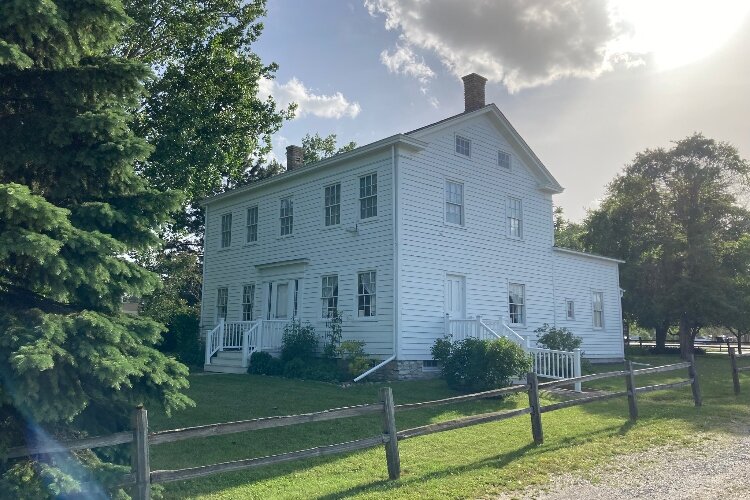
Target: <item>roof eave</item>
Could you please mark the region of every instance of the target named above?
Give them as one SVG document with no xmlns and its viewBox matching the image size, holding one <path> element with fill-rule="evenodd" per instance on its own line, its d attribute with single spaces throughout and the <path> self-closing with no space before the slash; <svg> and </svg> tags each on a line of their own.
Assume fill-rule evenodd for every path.
<svg viewBox="0 0 750 500">
<path fill-rule="evenodd" d="M 553 250 L 556 251 L 567 254 L 607 261 L 612 262 L 619 264 L 624 264 L 626 261 L 619 259 L 600 255 L 591 253 L 584 252 L 566 248 L 561 247 L 553 246 Z"/>
</svg>

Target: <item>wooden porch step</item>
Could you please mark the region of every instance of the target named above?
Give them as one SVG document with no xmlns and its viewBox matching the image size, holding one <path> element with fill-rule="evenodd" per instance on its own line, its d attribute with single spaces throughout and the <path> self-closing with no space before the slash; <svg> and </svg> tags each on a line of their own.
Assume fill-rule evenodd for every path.
<svg viewBox="0 0 750 500">
<path fill-rule="evenodd" d="M 242 355 L 242 351 L 220 351 L 216 353 L 213 359 L 239 360 L 241 363 Z"/>
<path fill-rule="evenodd" d="M 247 372 L 247 369 L 240 366 L 228 365 L 220 365 L 215 363 L 213 360 L 211 365 L 204 365 L 204 372 L 224 373 L 239 374 L 243 374 Z"/>
</svg>

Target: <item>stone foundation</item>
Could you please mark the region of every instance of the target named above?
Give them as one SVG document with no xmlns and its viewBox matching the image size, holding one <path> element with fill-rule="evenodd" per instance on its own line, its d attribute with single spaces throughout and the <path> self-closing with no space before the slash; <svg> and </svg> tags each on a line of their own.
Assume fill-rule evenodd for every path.
<svg viewBox="0 0 750 500">
<path fill-rule="evenodd" d="M 370 380 L 374 381 L 397 380 L 416 380 L 436 378 L 440 376 L 440 370 L 434 369 L 423 369 L 423 362 L 420 360 L 394 360 L 370 376 Z"/>
</svg>

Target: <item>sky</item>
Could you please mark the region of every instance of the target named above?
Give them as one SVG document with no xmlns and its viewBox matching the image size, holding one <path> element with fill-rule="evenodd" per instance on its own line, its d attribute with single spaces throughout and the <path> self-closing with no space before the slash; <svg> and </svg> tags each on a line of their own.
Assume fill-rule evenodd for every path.
<svg viewBox="0 0 750 500">
<path fill-rule="evenodd" d="M 273 139 L 274 154 L 283 161 L 287 144 L 300 144 L 305 133 L 336 134 L 341 144 L 351 141 L 363 145 L 400 132 L 409 131 L 463 111 L 462 76 L 474 71 L 488 78 L 487 101 L 497 105 L 566 190 L 554 199 L 570 219 L 579 220 L 606 194 L 606 186 L 639 151 L 664 146 L 696 132 L 735 145 L 743 157 L 750 160 L 750 0 L 304 0 L 269 0 L 264 32 L 254 47 L 264 62 L 279 64 L 275 80 L 262 82 L 261 93 L 273 96 L 280 103 L 298 102 L 297 116 L 283 126 Z"/>
</svg>

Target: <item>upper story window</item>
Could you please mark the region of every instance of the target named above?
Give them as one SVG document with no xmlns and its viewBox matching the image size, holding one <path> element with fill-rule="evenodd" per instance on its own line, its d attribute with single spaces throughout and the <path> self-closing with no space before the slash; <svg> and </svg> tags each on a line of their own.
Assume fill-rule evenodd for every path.
<svg viewBox="0 0 750 500">
<path fill-rule="evenodd" d="M 364 272 L 358 273 L 358 317 L 371 317 L 376 315 L 376 271 L 368 271 Z"/>
<path fill-rule="evenodd" d="M 513 283 L 509 283 L 508 287 L 509 293 L 509 313 L 511 324 L 525 324 L 525 285 Z"/>
<path fill-rule="evenodd" d="M 511 157 L 510 153 L 507 152 L 499 149 L 498 154 L 498 165 L 505 168 L 510 169 L 511 167 Z"/>
<path fill-rule="evenodd" d="M 455 149 L 456 153 L 467 156 L 471 156 L 471 141 L 464 137 L 457 135 L 455 137 Z"/>
<path fill-rule="evenodd" d="M 508 236 L 516 238 L 521 238 L 523 234 L 523 224 L 522 201 L 521 199 L 509 197 L 507 204 L 507 218 Z"/>
<path fill-rule="evenodd" d="M 246 240 L 248 243 L 257 241 L 258 219 L 258 207 L 254 206 L 247 209 L 247 222 L 246 229 L 247 227 Z"/>
<path fill-rule="evenodd" d="M 569 320 L 574 320 L 575 318 L 575 304 L 573 300 L 568 299 L 565 301 L 566 311 L 566 319 Z"/>
<path fill-rule="evenodd" d="M 334 316 L 338 306 L 338 275 L 329 275 L 327 276 L 322 276 L 321 292 L 322 306 L 322 318 L 330 318 Z"/>
<path fill-rule="evenodd" d="M 217 321 L 221 319 L 226 319 L 227 315 L 228 299 L 228 288 L 224 287 L 217 289 L 216 317 Z"/>
<path fill-rule="evenodd" d="M 464 223 L 464 204 L 463 185 L 464 184 L 452 181 L 446 181 L 445 190 L 445 221 L 452 224 L 463 225 Z"/>
<path fill-rule="evenodd" d="M 226 248 L 230 247 L 231 243 L 232 217 L 232 213 L 228 213 L 221 216 L 221 248 Z"/>
<path fill-rule="evenodd" d="M 280 236 L 291 235 L 293 232 L 293 202 L 290 197 L 281 199 L 280 210 Z"/>
<path fill-rule="evenodd" d="M 362 177 L 360 177 L 360 219 L 364 219 L 377 216 L 377 173 L 373 173 Z"/>
<path fill-rule="evenodd" d="M 325 206 L 324 210 L 325 214 L 325 226 L 340 225 L 340 199 L 341 187 L 340 182 L 336 184 L 332 185 L 325 188 L 324 204 Z"/>
<path fill-rule="evenodd" d="M 593 292 L 592 300 L 593 304 L 593 328 L 603 328 L 603 292 Z"/>
<path fill-rule="evenodd" d="M 255 285 L 243 285 L 242 306 L 242 321 L 253 321 L 254 300 L 255 294 Z"/>
</svg>

